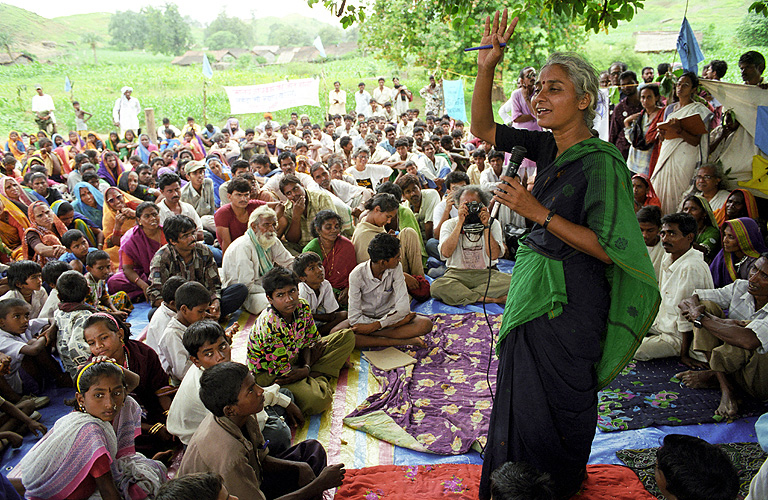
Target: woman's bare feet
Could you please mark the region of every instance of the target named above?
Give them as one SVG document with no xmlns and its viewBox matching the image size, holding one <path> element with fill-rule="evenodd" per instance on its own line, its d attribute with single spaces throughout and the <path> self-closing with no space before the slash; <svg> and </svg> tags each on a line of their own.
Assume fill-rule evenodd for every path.
<svg viewBox="0 0 768 500">
<path fill-rule="evenodd" d="M 408 339 L 404 339 L 404 344 L 402 345 L 407 345 L 414 346 L 418 348 L 426 348 L 427 344 L 426 343 L 422 337 L 413 337 L 415 338 Z"/>
<path fill-rule="evenodd" d="M 718 387 L 718 384 L 716 378 L 716 373 L 712 370 L 705 370 L 699 371 L 690 370 L 678 373 L 674 376 L 679 379 L 687 387 L 693 389 L 711 388 Z"/>
</svg>

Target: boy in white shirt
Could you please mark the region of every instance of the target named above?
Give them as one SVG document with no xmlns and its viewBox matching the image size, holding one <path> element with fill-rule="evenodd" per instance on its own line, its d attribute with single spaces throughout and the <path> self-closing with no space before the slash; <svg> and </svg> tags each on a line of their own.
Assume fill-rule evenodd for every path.
<svg viewBox="0 0 768 500">
<path fill-rule="evenodd" d="M 178 276 L 171 276 L 163 285 L 161 293 L 163 299 L 161 304 L 151 315 L 144 342 L 156 352 L 160 351 L 160 340 L 171 319 L 175 317 L 177 311 L 175 303 L 175 295 L 178 288 L 186 282 L 184 279 Z"/>
<path fill-rule="evenodd" d="M 347 311 L 339 311 L 339 305 L 334 295 L 333 289 L 329 281 L 325 279 L 324 270 L 320 256 L 314 252 L 309 251 L 303 253 L 295 258 L 292 266 L 293 270 L 300 279 L 299 288 L 299 297 L 307 301 L 312 311 L 313 318 L 318 328 L 318 332 L 323 336 L 328 335 L 336 325 L 347 319 Z"/>
<path fill-rule="evenodd" d="M 219 324 L 211 320 L 203 320 L 195 323 L 185 331 L 182 342 L 193 364 L 184 378 L 170 407 L 167 420 L 168 431 L 179 438 L 183 444 L 187 445 L 200 424 L 210 412 L 205 407 L 199 397 L 200 385 L 200 378 L 204 370 L 223 362 L 231 362 L 231 347 L 225 332 Z M 274 384 L 264 388 L 264 409 L 256 415 L 261 432 L 269 443 L 270 452 L 278 454 L 291 446 L 291 428 L 302 427 L 305 418 L 293 401 L 290 391 Z M 283 418 L 288 421 L 287 425 Z"/>
</svg>

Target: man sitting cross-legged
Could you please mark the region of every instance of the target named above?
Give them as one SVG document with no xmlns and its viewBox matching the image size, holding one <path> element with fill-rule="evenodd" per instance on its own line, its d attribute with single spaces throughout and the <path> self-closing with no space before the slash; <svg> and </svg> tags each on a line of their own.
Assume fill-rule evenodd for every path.
<svg viewBox="0 0 768 500">
<path fill-rule="evenodd" d="M 248 365 L 261 387 L 276 383 L 292 392 L 298 407 L 307 415 L 319 414 L 331 405 L 333 397 L 332 380 L 338 377 L 341 369 L 354 348 L 354 333 L 349 329 L 334 332 L 321 340 L 312 316 L 312 311 L 307 303 L 299 298 L 299 279 L 292 271 L 278 266 L 273 268 L 262 277 L 262 285 L 270 305 L 259 315 L 249 337 L 247 353 Z"/>
<path fill-rule="evenodd" d="M 432 297 L 450 305 L 465 305 L 480 301 L 505 304 L 511 280 L 511 274 L 501 272 L 496 269 L 488 271 L 489 264 L 495 267 L 499 257 L 504 253 L 504 242 L 501 224 L 496 220 L 491 221 L 487 206 L 491 197 L 477 185 L 460 187 L 454 194 L 454 203 L 459 206 L 458 217 L 447 220 L 442 226 L 440 234 L 439 252 L 446 261 L 448 270 L 443 276 L 434 281 L 430 289 Z"/>
<path fill-rule="evenodd" d="M 433 325 L 430 319 L 410 311 L 410 301 L 400 260 L 400 242 L 396 237 L 386 233 L 378 233 L 367 246 L 370 259 L 360 264 L 350 273 L 349 284 L 350 284 L 348 321 L 355 333 L 355 343 L 358 348 L 378 346 L 409 345 L 426 346 L 420 336 L 430 332 Z M 348 322 L 344 322 L 335 328 L 345 327 Z"/>
<path fill-rule="evenodd" d="M 665 357 L 680 356 L 682 363 L 691 368 L 703 366 L 704 358 L 699 354 L 692 352 L 690 348 L 693 337 L 693 326 L 681 313 L 677 306 L 681 300 L 690 296 L 695 289 L 713 288 L 712 276 L 701 252 L 692 247 L 697 233 L 697 223 L 691 215 L 683 213 L 665 215 L 662 219 L 661 241 L 666 254 L 661 263 L 661 272 L 658 278 L 662 299 L 658 314 L 647 336 L 635 353 L 635 359 L 643 361 Z"/>
<path fill-rule="evenodd" d="M 178 474 L 180 476 L 198 472 L 213 472 L 222 475 L 224 485 L 230 494 L 245 499 L 263 500 L 267 498 L 285 500 L 312 498 L 321 498 L 324 490 L 342 485 L 344 476 L 343 463 L 326 467 L 326 454 L 321 444 L 314 440 L 304 441 L 277 458 L 270 455 L 268 445 L 260 432 L 256 416 L 263 408 L 263 389 L 255 382 L 254 377 L 244 365 L 231 362 L 223 362 L 205 370 L 200 379 L 200 399 L 211 414 L 205 418 L 193 436 L 183 458 Z"/>
<path fill-rule="evenodd" d="M 687 386 L 693 388 L 720 387 L 723 396 L 715 414 L 733 418 L 738 412 L 736 388 L 751 397 L 763 401 L 768 400 L 768 321 L 768 253 L 764 253 L 753 263 L 748 280 L 739 279 L 723 288 L 708 290 L 695 290 L 693 296 L 682 301 L 679 306 L 683 313 L 695 326 L 694 332 L 693 349 L 704 353 L 709 361 L 710 369 L 703 371 L 686 371 L 676 375 Z M 728 309 L 728 317 L 724 318 L 724 309 Z"/>
</svg>

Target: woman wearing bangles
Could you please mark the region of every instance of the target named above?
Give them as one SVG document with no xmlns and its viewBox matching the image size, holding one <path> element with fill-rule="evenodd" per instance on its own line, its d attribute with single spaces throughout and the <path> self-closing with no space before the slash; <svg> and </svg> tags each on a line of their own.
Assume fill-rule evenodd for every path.
<svg viewBox="0 0 768 500">
<path fill-rule="evenodd" d="M 533 191 L 529 193 L 516 179 L 504 176 L 494 198 L 533 223 L 532 231 L 520 244 L 499 336 L 496 393 L 485 451 L 479 498 L 486 500 L 490 497 L 490 474 L 507 461 L 523 461 L 552 476 L 558 498 L 568 498 L 578 491 L 585 476 L 597 415 L 597 390 L 615 377 L 630 359 L 656 315 L 660 301 L 658 285 L 635 217 L 630 172 L 617 148 L 594 137 L 592 129 L 598 94 L 598 80 L 594 69 L 576 55 L 553 54 L 541 70 L 532 95 L 532 107 L 539 125 L 550 132 L 519 130 L 494 123 L 490 97 L 494 71 L 503 53 L 499 44 L 508 42 L 518 21 L 507 24 L 507 13 L 486 19 L 482 44 L 494 47 L 478 51 L 478 73 L 472 101 L 472 134 L 507 152 L 517 145 L 527 148 L 527 158 L 537 163 L 538 171 Z"/>
</svg>

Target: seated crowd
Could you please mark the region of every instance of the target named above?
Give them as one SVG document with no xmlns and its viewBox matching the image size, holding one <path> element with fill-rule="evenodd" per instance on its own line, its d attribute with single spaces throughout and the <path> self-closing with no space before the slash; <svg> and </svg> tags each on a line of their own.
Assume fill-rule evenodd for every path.
<svg viewBox="0 0 768 500">
<path fill-rule="evenodd" d="M 17 430 L 47 431 L 36 419 L 49 398 L 33 396 L 53 384 L 75 388 L 74 412 L 60 420 L 21 462 L 23 487 L 32 498 L 86 498 L 97 491 L 105 498 L 190 498 L 189 491 L 212 498 L 315 498 L 344 480 L 343 464 L 327 465 L 324 447 L 312 440 L 291 445 L 291 431 L 332 405 L 334 384 L 355 347 L 424 346 L 433 320 L 411 311 L 411 301 L 433 298 L 455 307 L 481 302 L 505 304 L 511 275 L 496 266 L 502 258 L 514 259 L 516 239 L 530 223 L 502 205 L 495 218 L 492 197 L 510 157 L 471 135 L 462 122 L 441 114 L 430 93 L 426 117 L 416 109 L 391 110 L 395 93 L 380 82 L 379 92 L 357 100 L 356 114 L 334 114 L 321 124 L 295 114 L 281 126 L 268 113 L 261 124 L 244 130 L 233 117 L 221 128 L 189 119 L 181 132 L 164 119 L 157 138 L 128 131 L 122 138 L 113 131 L 105 142 L 94 132 L 71 133 L 69 138 L 10 133 L 0 181 L 0 269 L 6 276 L 0 285 L 0 446 L 18 443 Z M 721 105 L 703 93 L 706 105 L 691 98 L 699 86 L 699 76 L 687 72 L 677 79 L 675 97 L 662 98 L 652 77 L 643 84 L 621 62 L 607 73 L 621 94 L 611 113 L 610 140 L 627 160 L 638 220 L 663 295 L 659 314 L 635 356 L 639 360 L 676 356 L 691 369 L 677 375 L 689 388 L 720 387 L 719 415 L 735 417 L 741 395 L 768 401 L 762 381 L 768 370 L 768 249 L 755 195 L 745 189 L 730 190 L 707 134 L 695 135 L 679 126 L 679 119 L 698 114 L 706 127 L 727 135 Z M 540 131 L 530 104 L 536 70 L 524 67 L 515 92 L 499 113 L 509 126 Z M 231 362 L 231 341 L 239 327 L 222 328 L 239 308 L 257 317 L 248 332 L 246 365 Z M 128 316 L 138 301 L 150 303 L 149 325 L 142 341 L 132 339 Z M 177 480 L 161 488 L 170 454 L 186 445 Z M 532 472 L 501 470 L 494 477 L 495 496 L 506 499 L 508 482 Z M 520 181 L 536 193 L 536 164 L 525 159 L 519 171 Z M 750 52 L 738 64 L 764 70 L 762 55 Z M 703 77 L 722 78 L 722 61 L 712 61 Z M 697 165 L 691 150 L 713 160 Z M 74 448 L 94 450 L 88 457 L 68 452 Z"/>
</svg>

